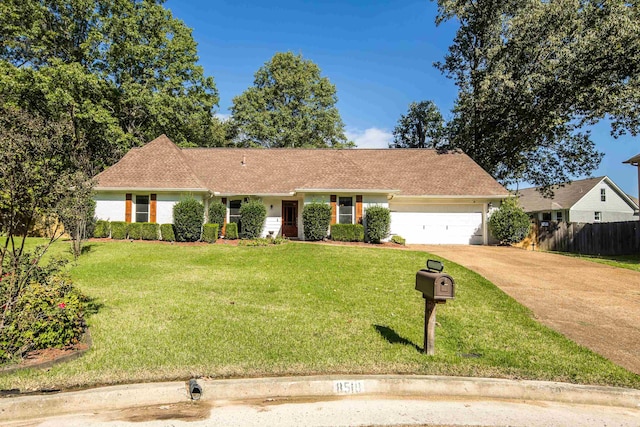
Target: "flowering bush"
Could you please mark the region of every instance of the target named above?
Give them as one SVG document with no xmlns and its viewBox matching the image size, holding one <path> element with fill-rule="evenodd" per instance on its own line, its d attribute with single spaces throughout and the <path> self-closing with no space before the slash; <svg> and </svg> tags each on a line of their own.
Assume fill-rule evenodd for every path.
<svg viewBox="0 0 640 427">
<path fill-rule="evenodd" d="M 56 347 L 63 347 L 78 341 L 85 330 L 83 302 L 84 298 L 74 287 L 69 277 L 61 272 L 63 262 L 53 261 L 44 267 L 39 266 L 39 252 L 32 254 L 24 254 L 20 259 L 5 266 L 4 272 L 0 279 L 0 363 L 23 355 L 32 350 Z"/>
</svg>

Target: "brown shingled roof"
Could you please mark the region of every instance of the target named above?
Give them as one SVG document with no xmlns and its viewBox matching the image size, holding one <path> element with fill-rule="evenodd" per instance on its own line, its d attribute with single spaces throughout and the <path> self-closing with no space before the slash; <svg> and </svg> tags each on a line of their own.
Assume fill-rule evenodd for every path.
<svg viewBox="0 0 640 427">
<path fill-rule="evenodd" d="M 182 151 L 164 134 L 140 148 L 133 148 L 117 163 L 96 176 L 97 188 L 120 188 L 127 189 L 140 188 L 198 190 L 206 191 L 207 189 L 194 172 L 185 158 Z"/>
<path fill-rule="evenodd" d="M 542 196 L 537 187 L 526 188 L 518 191 L 519 201 L 521 207 L 527 212 L 536 212 L 552 210 L 569 209 L 606 177 L 596 177 L 593 178 L 578 180 L 560 187 L 553 185 L 552 190 L 554 194 L 552 198 L 546 198 Z"/>
<path fill-rule="evenodd" d="M 269 194 L 287 194 L 297 192 L 325 190 L 350 190 L 392 192 L 405 196 L 486 196 L 506 197 L 509 193 L 487 173 L 465 154 L 458 152 L 441 153 L 427 149 L 342 150 L 328 149 L 252 149 L 230 148 L 178 148 L 164 135 L 140 148 L 131 150 L 122 160 L 97 176 L 97 189 L 113 188 L 206 189 L 214 193 L 246 195 Z"/>
</svg>

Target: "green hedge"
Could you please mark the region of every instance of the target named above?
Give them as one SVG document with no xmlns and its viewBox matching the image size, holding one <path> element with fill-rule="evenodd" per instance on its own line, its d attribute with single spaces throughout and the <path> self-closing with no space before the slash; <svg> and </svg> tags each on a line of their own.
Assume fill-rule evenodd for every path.
<svg viewBox="0 0 640 427">
<path fill-rule="evenodd" d="M 240 221 L 242 225 L 242 238 L 249 239 L 255 239 L 260 237 L 262 233 L 267 214 L 266 206 L 259 200 L 249 200 L 241 205 L 240 210 Z"/>
<path fill-rule="evenodd" d="M 154 223 L 141 223 L 141 238 L 144 240 L 158 240 L 158 224 Z"/>
<path fill-rule="evenodd" d="M 391 221 L 389 209 L 381 206 L 372 206 L 367 208 L 365 213 L 366 235 L 368 241 L 374 243 L 380 243 L 380 241 L 388 236 L 390 228 L 390 223 Z"/>
<path fill-rule="evenodd" d="M 227 224 L 226 225 L 225 234 L 225 238 L 231 240 L 239 239 L 238 238 L 238 227 L 237 223 L 231 222 Z"/>
<path fill-rule="evenodd" d="M 203 230 L 202 239 L 204 242 L 213 243 L 217 240 L 218 236 L 218 224 L 204 224 L 203 226 Z"/>
<path fill-rule="evenodd" d="M 204 220 L 204 206 L 194 198 L 190 197 L 175 204 L 173 208 L 174 229 L 176 240 L 180 242 L 192 242 L 201 240 L 202 227 Z"/>
<path fill-rule="evenodd" d="M 111 222 L 111 235 L 112 239 L 117 239 L 119 240 L 126 239 L 127 235 L 127 223 L 122 221 L 115 221 Z"/>
<path fill-rule="evenodd" d="M 129 239 L 136 240 L 140 240 L 142 236 L 142 223 L 129 223 L 127 226 L 127 234 Z"/>
<path fill-rule="evenodd" d="M 226 205 L 221 203 L 214 202 L 210 204 L 208 214 L 208 223 L 213 224 L 219 224 L 218 231 L 218 237 L 220 237 L 222 231 L 222 227 L 220 225 L 225 223 L 226 215 L 227 211 L 226 209 Z"/>
<path fill-rule="evenodd" d="M 316 241 L 321 240 L 327 237 L 327 233 L 331 220 L 331 208 L 330 204 L 313 202 L 304 206 L 302 214 L 305 240 Z"/>
<path fill-rule="evenodd" d="M 356 242 L 360 242 L 364 241 L 364 226 L 361 224 L 332 224 L 331 227 L 331 239 L 337 241 Z"/>
<path fill-rule="evenodd" d="M 488 222 L 489 229 L 494 237 L 499 240 L 501 244 L 510 244 L 520 242 L 529 234 L 531 225 L 529 216 L 519 205 L 517 198 L 508 198 L 502 202 L 500 208 L 492 213 Z"/>
<path fill-rule="evenodd" d="M 175 241 L 175 236 L 173 226 L 173 224 L 162 224 L 160 225 L 160 229 L 161 239 L 164 241 L 168 241 L 172 242 Z"/>
<path fill-rule="evenodd" d="M 103 220 L 97 220 L 95 226 L 93 233 L 93 237 L 98 238 L 108 238 L 110 235 L 110 225 L 109 221 Z"/>
</svg>

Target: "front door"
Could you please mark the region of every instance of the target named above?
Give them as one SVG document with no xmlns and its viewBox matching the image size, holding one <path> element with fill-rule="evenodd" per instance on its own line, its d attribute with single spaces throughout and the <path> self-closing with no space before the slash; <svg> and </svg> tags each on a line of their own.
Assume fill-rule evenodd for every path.
<svg viewBox="0 0 640 427">
<path fill-rule="evenodd" d="M 284 237 L 297 238 L 298 236 L 297 217 L 298 219 L 298 201 L 282 201 L 282 234 Z"/>
</svg>

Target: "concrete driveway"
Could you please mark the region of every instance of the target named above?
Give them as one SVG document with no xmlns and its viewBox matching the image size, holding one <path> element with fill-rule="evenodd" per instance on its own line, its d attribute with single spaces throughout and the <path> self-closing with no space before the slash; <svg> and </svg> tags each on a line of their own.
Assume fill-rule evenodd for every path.
<svg viewBox="0 0 640 427">
<path fill-rule="evenodd" d="M 640 374 L 640 272 L 606 266 L 601 264 L 561 255 L 542 252 L 533 252 L 515 248 L 490 246 L 411 245 L 412 249 L 424 250 L 461 265 L 482 275 L 519 302 L 532 310 L 537 320 L 577 342 L 635 373 Z"/>
</svg>

